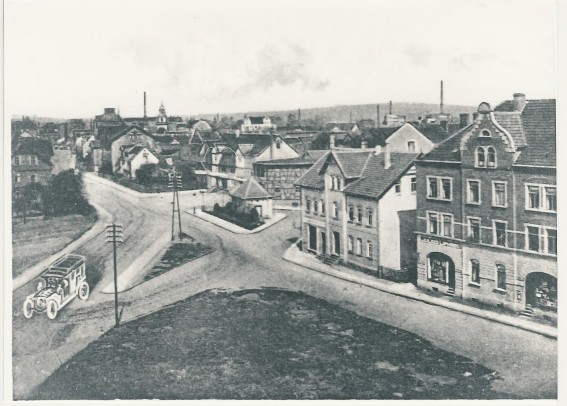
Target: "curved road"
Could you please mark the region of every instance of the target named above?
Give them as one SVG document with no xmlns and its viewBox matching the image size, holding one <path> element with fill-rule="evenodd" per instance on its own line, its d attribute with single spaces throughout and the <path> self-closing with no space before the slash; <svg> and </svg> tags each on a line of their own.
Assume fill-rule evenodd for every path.
<svg viewBox="0 0 567 406">
<path fill-rule="evenodd" d="M 281 256 L 290 243 L 288 239 L 296 237 L 299 233 L 294 227 L 299 224 L 297 212 L 290 212 L 287 218 L 258 234 L 236 235 L 188 214 L 183 214 L 184 232 L 217 249 L 213 253 L 189 263 L 120 294 L 123 322 L 155 311 L 206 289 L 239 289 L 274 287 L 301 291 L 353 310 L 359 314 L 418 334 L 444 349 L 467 357 L 499 372 L 503 379 L 494 382 L 495 389 L 513 395 L 531 398 L 553 398 L 557 396 L 557 341 L 532 333 L 450 310 L 414 301 L 325 275 L 282 260 Z M 14 292 L 13 343 L 14 397 L 21 399 L 68 359 L 114 325 L 113 296 L 100 293 L 101 287 L 112 280 L 111 251 L 101 234 L 78 251 L 103 272 L 88 301 L 74 300 L 51 322 L 42 314 L 28 321 L 22 317 L 20 307 L 26 295 L 34 290 L 31 282 Z M 120 247 L 119 268 L 126 266 L 139 256 L 162 234 L 171 232 L 170 195 L 139 199 L 87 177 L 86 182 L 89 198 L 107 210 L 124 225 L 125 243 Z M 200 198 L 183 197 L 181 203 L 184 210 L 200 204 Z"/>
</svg>

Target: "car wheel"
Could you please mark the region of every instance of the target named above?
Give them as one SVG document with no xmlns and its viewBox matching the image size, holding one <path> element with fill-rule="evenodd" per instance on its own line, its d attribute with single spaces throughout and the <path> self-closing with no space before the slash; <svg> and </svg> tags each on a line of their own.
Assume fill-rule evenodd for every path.
<svg viewBox="0 0 567 406">
<path fill-rule="evenodd" d="M 47 317 L 52 320 L 56 318 L 58 311 L 58 307 L 56 302 L 52 300 L 51 300 L 47 302 L 46 311 Z"/>
<path fill-rule="evenodd" d="M 33 301 L 29 298 L 27 299 L 26 299 L 23 305 L 23 311 L 24 317 L 28 319 L 32 318 L 33 314 Z"/>
<path fill-rule="evenodd" d="M 90 291 L 88 283 L 84 282 L 79 286 L 78 293 L 79 299 L 83 300 L 87 300 L 87 299 L 89 295 L 89 291 Z"/>
</svg>

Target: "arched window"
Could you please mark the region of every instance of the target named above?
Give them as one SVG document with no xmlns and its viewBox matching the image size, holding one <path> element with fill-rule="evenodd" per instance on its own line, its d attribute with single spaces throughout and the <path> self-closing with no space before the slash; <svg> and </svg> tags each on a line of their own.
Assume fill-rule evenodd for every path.
<svg viewBox="0 0 567 406">
<path fill-rule="evenodd" d="M 496 265 L 497 289 L 503 290 L 506 290 L 506 270 L 504 265 L 498 264 Z"/>
<path fill-rule="evenodd" d="M 477 147 L 476 152 L 476 166 L 479 167 L 484 167 L 486 166 L 486 162 L 485 151 L 483 147 Z"/>
<path fill-rule="evenodd" d="M 495 168 L 496 166 L 496 152 L 494 148 L 492 147 L 488 147 L 487 152 L 487 166 L 491 168 Z"/>
</svg>

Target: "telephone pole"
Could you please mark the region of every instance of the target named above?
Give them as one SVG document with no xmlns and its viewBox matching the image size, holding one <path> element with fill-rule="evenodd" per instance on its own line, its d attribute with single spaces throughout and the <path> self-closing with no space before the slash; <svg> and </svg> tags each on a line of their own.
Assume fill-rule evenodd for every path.
<svg viewBox="0 0 567 406">
<path fill-rule="evenodd" d="M 108 243 L 112 242 L 113 246 L 113 253 L 114 275 L 115 315 L 115 322 L 116 326 L 119 326 L 118 298 L 117 275 L 117 244 L 123 242 L 123 228 L 122 224 L 113 223 L 106 226 L 106 242 Z"/>
<path fill-rule="evenodd" d="M 175 169 L 169 174 L 168 183 L 168 188 L 172 189 L 173 194 L 172 199 L 172 223 L 171 240 L 174 241 L 175 231 L 175 214 L 177 211 L 178 217 L 179 239 L 182 240 L 182 229 L 179 199 L 178 189 L 182 187 L 182 176 L 176 173 Z"/>
</svg>

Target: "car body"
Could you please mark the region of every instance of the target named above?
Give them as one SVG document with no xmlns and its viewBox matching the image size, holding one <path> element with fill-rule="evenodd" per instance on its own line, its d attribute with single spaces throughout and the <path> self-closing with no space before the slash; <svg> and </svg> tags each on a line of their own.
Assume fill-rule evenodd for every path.
<svg viewBox="0 0 567 406">
<path fill-rule="evenodd" d="M 23 313 L 26 318 L 31 318 L 34 312 L 46 312 L 48 319 L 54 319 L 57 315 L 58 311 L 73 299 L 78 296 L 81 300 L 87 300 L 90 289 L 86 279 L 86 270 L 85 266 L 86 260 L 84 256 L 72 254 L 66 254 L 55 261 L 40 275 L 40 279 L 35 293 L 28 295 L 23 304 Z"/>
</svg>

